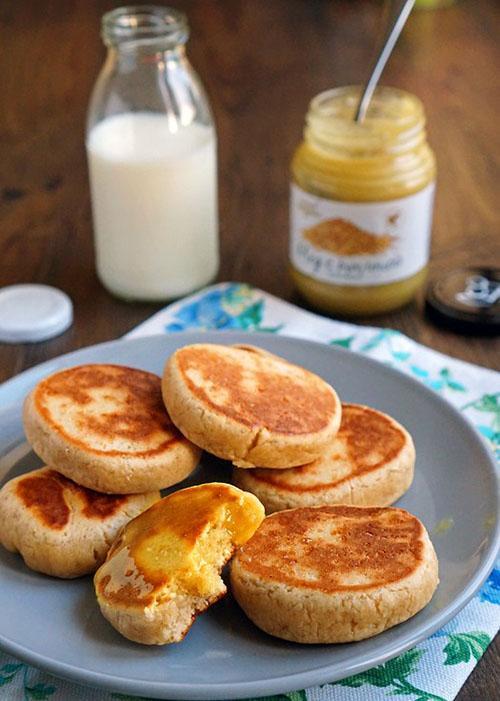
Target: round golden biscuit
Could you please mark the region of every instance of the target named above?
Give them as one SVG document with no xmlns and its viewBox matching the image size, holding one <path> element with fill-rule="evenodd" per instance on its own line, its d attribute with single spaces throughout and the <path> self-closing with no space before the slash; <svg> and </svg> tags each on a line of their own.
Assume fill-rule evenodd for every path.
<svg viewBox="0 0 500 701">
<path fill-rule="evenodd" d="M 102 614 L 122 635 L 136 642 L 159 645 L 180 642 L 189 630 L 196 617 L 226 593 L 226 586 L 220 575 L 221 569 L 231 556 L 235 548 L 248 540 L 264 518 L 264 509 L 255 496 L 224 483 L 208 483 L 180 490 L 165 497 L 126 526 L 110 549 L 106 561 L 99 569 L 94 578 L 96 595 Z"/>
<path fill-rule="evenodd" d="M 228 346 L 208 344 L 197 344 L 180 348 L 169 358 L 163 374 L 162 387 L 164 402 L 173 421 L 180 431 L 194 443 L 207 451 L 240 467 L 253 467 L 286 468 L 312 461 L 320 456 L 338 430 L 341 416 L 341 406 L 335 391 L 320 377 L 261 349 L 250 346 Z"/>
<path fill-rule="evenodd" d="M 355 404 L 342 404 L 342 418 L 340 428 L 323 455 L 311 463 L 279 471 L 262 468 L 247 470 L 233 468 L 233 480 L 236 485 L 255 494 L 264 505 L 267 514 L 291 508 L 329 504 L 346 504 L 364 506 L 387 506 L 393 503 L 407 491 L 413 480 L 415 457 L 415 448 L 411 437 L 404 427 L 389 416 L 372 408 Z"/>
<path fill-rule="evenodd" d="M 231 563 L 231 586 L 234 597 L 250 619 L 262 630 L 276 637 L 302 643 L 338 643 L 356 641 L 373 636 L 411 617 L 428 604 L 438 584 L 438 564 L 435 552 L 426 530 L 418 519 L 404 510 L 395 508 L 357 507 L 338 505 L 301 508 L 278 512 L 266 518 L 253 536 L 236 554 Z"/>
<path fill-rule="evenodd" d="M 110 546 L 120 529 L 129 521 L 160 499 L 159 491 L 134 495 L 112 495 L 99 493 L 80 486 L 47 466 L 12 479 L 0 489 L 0 543 L 11 552 L 19 552 L 29 568 L 42 573 L 63 578 L 72 578 L 95 572 L 104 560 Z"/>
<path fill-rule="evenodd" d="M 168 487 L 186 478 L 198 464 L 201 451 L 180 434 L 167 415 L 162 399 L 160 378 L 152 373 L 117 365 L 96 364 L 79 366 L 58 372 L 42 380 L 27 397 L 24 404 L 23 419 L 26 436 L 33 449 L 45 463 L 80 484 L 94 490 L 110 493 L 139 493 Z"/>
</svg>

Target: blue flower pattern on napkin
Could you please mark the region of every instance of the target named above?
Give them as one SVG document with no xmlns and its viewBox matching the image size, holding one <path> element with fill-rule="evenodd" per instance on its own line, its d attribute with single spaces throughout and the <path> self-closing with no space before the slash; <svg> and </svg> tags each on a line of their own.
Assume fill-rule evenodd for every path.
<svg viewBox="0 0 500 701">
<path fill-rule="evenodd" d="M 262 299 L 255 300 L 250 287 L 242 284 L 230 284 L 228 286 L 210 291 L 194 301 L 180 306 L 174 315 L 174 320 L 165 325 L 165 331 L 170 332 L 184 331 L 191 329 L 203 330 L 216 329 L 253 330 L 273 332 L 280 330 L 280 326 L 272 327 L 265 327 L 261 325 L 262 320 L 264 303 Z"/>
</svg>

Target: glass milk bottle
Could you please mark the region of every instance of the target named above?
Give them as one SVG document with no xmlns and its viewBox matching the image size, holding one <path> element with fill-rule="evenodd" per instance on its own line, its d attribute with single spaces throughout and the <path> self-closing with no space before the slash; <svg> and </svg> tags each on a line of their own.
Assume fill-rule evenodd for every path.
<svg viewBox="0 0 500 701">
<path fill-rule="evenodd" d="M 218 240 L 216 134 L 209 104 L 200 81 L 186 57 L 185 46 L 189 33 L 186 16 L 171 8 L 148 5 L 118 8 L 104 15 L 102 21 L 102 37 L 108 49 L 107 59 L 95 84 L 89 107 L 86 142 L 90 177 L 97 271 L 101 281 L 110 292 L 125 299 L 160 301 L 184 295 L 210 282 L 218 272 Z"/>
</svg>

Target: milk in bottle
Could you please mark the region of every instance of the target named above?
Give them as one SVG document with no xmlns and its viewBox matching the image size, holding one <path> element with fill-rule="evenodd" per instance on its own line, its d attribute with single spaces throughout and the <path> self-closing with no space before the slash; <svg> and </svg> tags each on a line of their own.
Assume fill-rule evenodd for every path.
<svg viewBox="0 0 500 701">
<path fill-rule="evenodd" d="M 135 300 L 166 300 L 186 294 L 210 282 L 217 275 L 219 260 L 218 251 L 217 179 L 216 134 L 208 102 L 199 79 L 187 59 L 184 46 L 189 34 L 186 16 L 171 8 L 149 5 L 118 8 L 104 15 L 101 32 L 108 49 L 108 56 L 95 85 L 89 109 L 86 143 L 89 167 L 97 273 L 106 288 L 119 297 Z"/>
</svg>

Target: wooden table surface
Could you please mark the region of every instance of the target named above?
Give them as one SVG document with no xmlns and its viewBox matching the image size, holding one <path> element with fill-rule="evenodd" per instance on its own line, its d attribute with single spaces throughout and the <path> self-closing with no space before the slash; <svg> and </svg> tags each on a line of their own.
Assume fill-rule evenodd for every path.
<svg viewBox="0 0 500 701">
<path fill-rule="evenodd" d="M 84 143 L 84 123 L 89 94 L 105 55 L 99 34 L 100 15 L 118 3 L 94 0 L 4 0 L 0 5 L 0 67 L 2 79 L 0 122 L 0 286 L 26 282 L 48 283 L 64 289 L 74 301 L 75 319 L 72 328 L 54 340 L 36 345 L 0 345 L 0 381 L 44 360 L 73 349 L 120 336 L 153 313 L 160 305 L 127 304 L 114 299 L 100 286 L 94 271 L 91 220 Z M 245 281 L 297 303 L 287 272 L 289 160 L 300 136 L 309 99 L 326 88 L 363 81 L 380 23 L 381 3 L 367 0 L 224 0 L 175 0 L 175 6 L 188 12 L 192 34 L 187 50 L 209 93 L 217 123 L 219 143 L 220 217 L 222 263 L 219 279 Z M 427 110 L 429 137 L 438 159 L 438 185 L 432 249 L 432 275 L 462 265 L 499 264 L 498 198 L 499 108 L 497 75 L 500 67 L 498 44 L 499 15 L 495 0 L 464 0 L 447 9 L 414 12 L 382 80 L 420 95 Z M 500 353 L 499 339 L 460 336 L 432 326 L 422 315 L 422 298 L 401 311 L 362 321 L 399 329 L 416 340 L 455 357 L 498 369 Z M 500 646 L 497 637 L 459 695 L 459 701 L 498 699 Z"/>
</svg>

